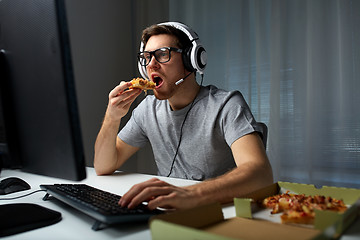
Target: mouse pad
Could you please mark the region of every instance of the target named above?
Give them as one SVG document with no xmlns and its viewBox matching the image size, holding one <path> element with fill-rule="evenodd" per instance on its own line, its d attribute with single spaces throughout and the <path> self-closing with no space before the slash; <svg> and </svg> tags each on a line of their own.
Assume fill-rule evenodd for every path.
<svg viewBox="0 0 360 240">
<path fill-rule="evenodd" d="M 35 204 L 21 203 L 17 203 L 15 204 L 8 204 L 0 205 L 0 237 L 14 234 L 27 231 L 57 223 L 61 220 L 61 213 Z"/>
</svg>

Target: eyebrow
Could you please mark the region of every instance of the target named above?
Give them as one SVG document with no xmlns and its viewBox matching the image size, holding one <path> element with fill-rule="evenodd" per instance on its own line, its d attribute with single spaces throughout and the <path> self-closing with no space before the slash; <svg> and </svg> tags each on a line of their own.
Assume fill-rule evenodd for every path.
<svg viewBox="0 0 360 240">
<path fill-rule="evenodd" d="M 164 46 L 157 48 L 153 50 L 145 50 L 145 49 L 144 47 L 144 52 L 150 52 L 155 51 L 162 48 L 177 48 L 181 49 L 179 47 L 175 46 Z"/>
</svg>

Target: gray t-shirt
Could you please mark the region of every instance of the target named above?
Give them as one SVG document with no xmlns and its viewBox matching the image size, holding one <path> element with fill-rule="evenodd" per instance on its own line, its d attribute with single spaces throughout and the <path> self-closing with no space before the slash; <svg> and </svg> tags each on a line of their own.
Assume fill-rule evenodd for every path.
<svg viewBox="0 0 360 240">
<path fill-rule="evenodd" d="M 227 91 L 218 89 L 212 85 L 206 87 L 202 87 L 192 106 L 184 123 L 181 142 L 175 162 L 170 176 L 174 177 L 197 180 L 202 180 L 219 176 L 232 169 L 236 166 L 230 147 L 234 141 L 243 136 L 255 131 L 260 131 L 257 126 L 254 118 L 248 106 L 241 93 L 237 91 Z M 134 110 L 130 119 L 118 135 L 123 141 L 130 145 L 137 147 L 142 147 L 149 141 L 153 149 L 155 159 L 158 170 L 158 175 L 165 176 L 169 174 L 174 156 L 179 142 L 181 126 L 188 111 L 191 105 L 177 111 L 172 110 L 167 100 L 158 100 L 152 95 L 148 95 Z"/>
</svg>

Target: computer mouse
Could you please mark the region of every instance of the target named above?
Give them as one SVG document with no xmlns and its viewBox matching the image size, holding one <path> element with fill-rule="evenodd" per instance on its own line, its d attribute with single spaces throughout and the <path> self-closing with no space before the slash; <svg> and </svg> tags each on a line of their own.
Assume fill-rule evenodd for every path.
<svg viewBox="0 0 360 240">
<path fill-rule="evenodd" d="M 15 177 L 10 177 L 0 181 L 0 195 L 4 195 L 16 192 L 27 190 L 31 188 L 30 185 L 23 180 L 19 178 Z"/>
</svg>

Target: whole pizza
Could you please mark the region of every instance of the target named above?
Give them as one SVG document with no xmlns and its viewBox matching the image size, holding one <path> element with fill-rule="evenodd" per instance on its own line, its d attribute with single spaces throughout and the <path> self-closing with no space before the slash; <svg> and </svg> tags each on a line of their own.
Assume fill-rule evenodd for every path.
<svg viewBox="0 0 360 240">
<path fill-rule="evenodd" d="M 262 205 L 267 208 L 272 209 L 271 214 L 282 213 L 281 218 L 281 222 L 285 223 L 314 224 L 315 213 L 314 209 L 335 211 L 341 213 L 346 211 L 347 207 L 342 200 L 338 200 L 334 198 L 322 196 L 323 195 L 308 196 L 304 194 L 293 194 L 288 192 L 272 196 L 266 198 L 262 201 Z"/>
</svg>

